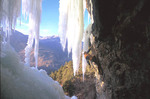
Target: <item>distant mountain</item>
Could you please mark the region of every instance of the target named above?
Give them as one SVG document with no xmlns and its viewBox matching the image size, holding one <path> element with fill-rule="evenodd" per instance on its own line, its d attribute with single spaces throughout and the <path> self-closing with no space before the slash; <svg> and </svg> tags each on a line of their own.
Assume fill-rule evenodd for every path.
<svg viewBox="0 0 150 99">
<path fill-rule="evenodd" d="M 68 58 L 68 54 L 67 50 L 64 52 L 61 47 L 60 40 L 58 36 L 50 36 L 48 37 L 40 37 L 39 44 L 39 50 L 38 67 L 39 69 L 43 69 L 46 70 L 49 75 L 51 71 L 53 71 L 58 70 L 61 66 L 65 64 L 65 62 L 67 62 L 71 60 L 71 56 L 70 54 Z M 17 31 L 13 31 L 13 32 L 10 38 L 10 43 L 19 54 L 22 61 L 24 61 L 25 55 L 24 57 L 25 50 L 24 50 L 27 44 L 26 45 L 28 37 L 28 36 L 21 33 Z M 31 56 L 31 60 L 30 64 L 31 66 L 35 66 L 34 59 L 34 53 L 32 49 Z"/>
</svg>

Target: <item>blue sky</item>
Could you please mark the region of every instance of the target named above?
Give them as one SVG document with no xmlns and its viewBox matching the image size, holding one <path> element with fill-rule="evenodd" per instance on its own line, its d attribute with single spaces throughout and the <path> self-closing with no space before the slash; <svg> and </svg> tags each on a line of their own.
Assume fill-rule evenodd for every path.
<svg viewBox="0 0 150 99">
<path fill-rule="evenodd" d="M 45 36 L 58 35 L 58 31 L 59 17 L 59 0 L 43 0 L 42 3 L 42 13 L 41 17 L 40 32 L 40 36 Z M 20 23 L 19 18 L 17 21 L 16 30 L 17 30 L 25 34 L 28 34 L 28 18 L 26 21 L 25 19 L 21 14 L 21 26 Z M 88 15 L 86 10 L 85 15 L 84 21 L 85 23 L 85 27 L 87 27 L 88 21 Z"/>
</svg>

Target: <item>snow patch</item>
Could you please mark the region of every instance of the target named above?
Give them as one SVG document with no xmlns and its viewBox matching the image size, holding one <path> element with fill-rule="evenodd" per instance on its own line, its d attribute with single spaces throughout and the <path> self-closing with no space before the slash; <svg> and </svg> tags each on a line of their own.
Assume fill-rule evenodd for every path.
<svg viewBox="0 0 150 99">
<path fill-rule="evenodd" d="M 39 70 L 33 67 L 33 68 L 26 66 L 19 60 L 19 57 L 16 52 L 12 49 L 10 45 L 6 44 L 7 49 L 2 49 L 2 52 L 5 53 L 5 56 L 1 57 L 1 92 L 2 98 L 7 99 L 12 99 L 10 98 L 17 99 L 65 99 L 65 96 L 62 88 L 57 81 L 57 84 L 53 79 L 48 76 L 44 70 Z"/>
</svg>

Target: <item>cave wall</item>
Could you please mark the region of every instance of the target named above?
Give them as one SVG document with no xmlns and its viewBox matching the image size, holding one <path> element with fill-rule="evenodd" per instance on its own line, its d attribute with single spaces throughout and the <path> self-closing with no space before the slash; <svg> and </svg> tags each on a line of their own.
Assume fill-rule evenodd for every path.
<svg viewBox="0 0 150 99">
<path fill-rule="evenodd" d="M 92 0 L 93 6 L 93 10 L 94 22 L 92 26 L 92 32 L 95 38 L 95 45 L 94 43 L 97 52 L 97 56 L 103 69 L 104 73 L 101 77 L 104 82 L 104 86 L 100 89 L 102 90 L 97 92 L 99 94 L 97 98 L 100 99 L 102 94 L 110 97 L 104 97 L 102 98 L 111 99 L 150 99 L 150 1 L 148 0 Z M 101 85 L 97 85 L 98 88 Z"/>
</svg>

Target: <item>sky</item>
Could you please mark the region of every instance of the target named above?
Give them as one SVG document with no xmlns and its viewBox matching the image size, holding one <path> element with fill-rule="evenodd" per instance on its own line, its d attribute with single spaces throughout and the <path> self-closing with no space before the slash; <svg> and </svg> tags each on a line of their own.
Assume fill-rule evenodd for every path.
<svg viewBox="0 0 150 99">
<path fill-rule="evenodd" d="M 41 17 L 40 32 L 40 36 L 47 36 L 58 35 L 58 31 L 59 17 L 59 0 L 43 0 L 42 3 L 42 13 Z M 28 24 L 28 19 L 26 20 L 21 14 L 21 18 L 19 18 L 18 18 L 17 22 L 16 29 L 17 30 L 25 34 L 28 34 L 29 29 Z M 86 28 L 88 24 L 88 15 L 87 11 L 85 11 L 84 26 L 84 28 Z M 20 20 L 20 19 L 21 19 L 21 23 Z"/>
</svg>

